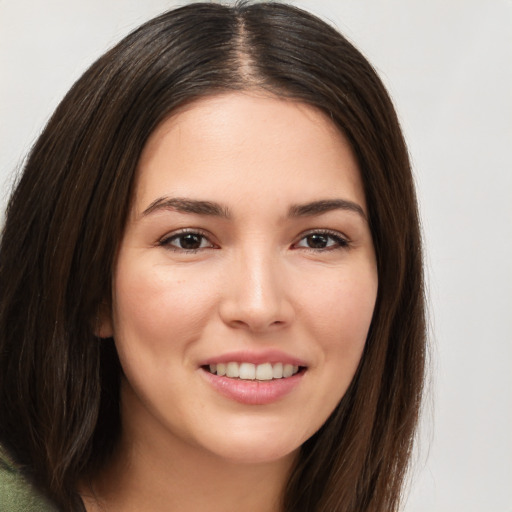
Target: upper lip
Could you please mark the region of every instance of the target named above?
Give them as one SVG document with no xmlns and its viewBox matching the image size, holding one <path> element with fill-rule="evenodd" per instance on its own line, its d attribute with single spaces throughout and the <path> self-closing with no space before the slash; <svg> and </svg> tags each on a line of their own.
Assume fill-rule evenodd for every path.
<svg viewBox="0 0 512 512">
<path fill-rule="evenodd" d="M 287 354 L 279 350 L 273 349 L 268 350 L 254 351 L 237 351 L 224 353 L 216 356 L 210 357 L 200 362 L 199 366 L 205 366 L 213 364 L 235 362 L 241 363 L 245 362 L 255 364 L 255 365 L 267 363 L 275 364 L 278 363 L 289 364 L 303 367 L 307 366 L 306 362 L 298 357 Z"/>
</svg>

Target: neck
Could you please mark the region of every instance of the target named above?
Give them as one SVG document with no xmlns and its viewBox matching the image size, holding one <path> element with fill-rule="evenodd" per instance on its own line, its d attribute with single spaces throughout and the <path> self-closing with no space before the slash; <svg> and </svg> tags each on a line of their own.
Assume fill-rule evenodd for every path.
<svg viewBox="0 0 512 512">
<path fill-rule="evenodd" d="M 121 441 L 117 452 L 106 468 L 93 482 L 91 492 L 82 492 L 87 512 L 128 512 L 144 510 L 155 512 L 188 510 L 186 512 L 233 512 L 241 510 L 245 512 L 281 512 L 283 490 L 296 457 L 295 453 L 275 461 L 253 464 L 228 461 L 194 446 L 171 443 L 164 447 L 159 443 L 128 441 L 125 435 Z"/>
</svg>

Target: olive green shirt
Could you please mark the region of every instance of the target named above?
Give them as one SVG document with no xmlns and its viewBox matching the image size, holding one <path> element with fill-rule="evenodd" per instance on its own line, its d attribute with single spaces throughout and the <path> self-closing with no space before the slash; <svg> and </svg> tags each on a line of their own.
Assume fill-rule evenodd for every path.
<svg viewBox="0 0 512 512">
<path fill-rule="evenodd" d="M 0 447 L 0 512 L 57 512 L 57 509 L 52 506 L 34 487 L 21 473 L 19 469 L 9 457 L 1 445 Z"/>
</svg>

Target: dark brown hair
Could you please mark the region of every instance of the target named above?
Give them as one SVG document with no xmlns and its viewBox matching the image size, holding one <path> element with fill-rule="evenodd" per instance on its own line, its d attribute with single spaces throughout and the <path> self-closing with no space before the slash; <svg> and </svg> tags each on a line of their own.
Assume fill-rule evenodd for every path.
<svg viewBox="0 0 512 512">
<path fill-rule="evenodd" d="M 285 512 L 397 511 L 416 427 L 424 377 L 425 337 L 421 244 L 414 188 L 407 151 L 393 106 L 379 78 L 364 57 L 337 30 L 300 9 L 278 3 L 241 3 L 231 7 L 208 3 L 193 4 L 160 15 L 133 32 L 91 66 L 66 95 L 33 148 L 8 206 L 0 253 L 0 439 L 40 488 L 65 510 L 84 510 L 76 488 L 79 480 L 95 473 L 109 456 L 119 435 L 119 364 L 112 341 L 100 341 L 94 334 L 95 318 L 111 297 L 111 278 L 130 203 L 136 165 L 147 139 L 159 123 L 178 107 L 197 98 L 231 90 L 262 89 L 309 104 L 326 113 L 351 143 L 360 167 L 377 258 L 379 286 L 375 310 L 363 357 L 349 390 L 324 426 L 302 446 L 299 462 L 291 474 L 282 500 Z"/>
</svg>

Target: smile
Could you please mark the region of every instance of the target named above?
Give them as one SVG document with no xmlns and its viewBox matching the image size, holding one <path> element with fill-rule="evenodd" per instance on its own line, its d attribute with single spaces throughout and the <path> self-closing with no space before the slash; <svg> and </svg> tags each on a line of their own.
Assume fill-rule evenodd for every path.
<svg viewBox="0 0 512 512">
<path fill-rule="evenodd" d="M 299 386 L 309 368 L 301 361 L 283 354 L 276 351 L 267 351 L 266 356 L 262 353 L 243 356 L 241 353 L 228 355 L 226 354 L 216 361 L 205 361 L 200 367 L 200 374 L 216 392 L 231 400 L 248 405 L 263 405 L 277 402 L 295 391 Z M 254 360 L 248 363 L 247 359 Z"/>
<path fill-rule="evenodd" d="M 209 373 L 220 376 L 225 376 L 234 379 L 246 380 L 269 381 L 276 379 L 281 379 L 291 377 L 298 373 L 300 366 L 278 362 L 273 364 L 269 362 L 261 364 L 255 364 L 247 362 L 237 363 L 239 362 L 228 362 L 208 365 Z"/>
</svg>

